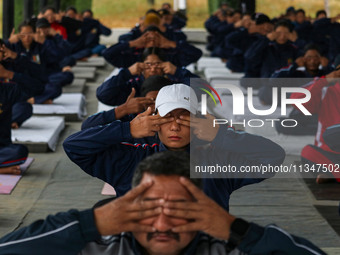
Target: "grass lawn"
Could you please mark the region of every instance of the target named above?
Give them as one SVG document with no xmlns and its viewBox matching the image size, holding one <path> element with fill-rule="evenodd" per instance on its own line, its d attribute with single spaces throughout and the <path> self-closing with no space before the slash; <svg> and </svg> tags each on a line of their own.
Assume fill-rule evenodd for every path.
<svg viewBox="0 0 340 255">
<path fill-rule="evenodd" d="M 101 20 L 105 24 L 110 27 L 133 27 L 136 22 L 138 22 L 138 18 L 143 15 L 144 12 L 150 8 L 159 9 L 162 3 L 168 0 L 155 0 L 155 6 L 149 5 L 147 0 L 93 0 L 93 9 L 95 16 Z M 297 8 L 304 8 L 307 15 L 314 17 L 316 11 L 324 8 L 324 1 L 320 0 L 287 0 L 283 1 L 261 0 L 257 0 L 257 11 L 267 13 L 270 17 L 274 17 L 284 13 L 287 7 L 294 6 Z M 187 27 L 196 28 L 203 28 L 204 21 L 209 17 L 208 10 L 208 0 L 187 0 L 189 22 L 188 20 Z M 329 8 L 331 11 L 331 15 L 334 16 L 338 13 L 340 13 L 340 0 L 329 0 Z M 171 0 L 167 2 L 172 2 Z"/>
<path fill-rule="evenodd" d="M 133 27 L 138 21 L 139 17 L 143 15 L 145 11 L 151 8 L 159 9 L 163 2 L 174 2 L 170 0 L 155 0 L 155 6 L 149 5 L 147 0 L 93 0 L 93 4 L 92 8 L 96 18 L 100 19 L 102 23 L 110 27 Z M 284 13 L 287 7 L 292 6 L 305 9 L 307 15 L 314 17 L 316 11 L 324 8 L 324 1 L 320 0 L 287 0 L 283 1 L 261 0 L 257 0 L 257 11 L 265 13 L 272 17 L 274 17 Z M 208 8 L 208 0 L 187 0 L 187 15 L 189 19 L 187 27 L 192 28 L 203 28 L 204 21 L 209 17 Z M 340 0 L 329 0 L 329 7 L 332 17 L 340 13 Z M 2 6 L 3 0 L 0 0 L 0 35 L 2 35 Z"/>
<path fill-rule="evenodd" d="M 94 0 L 92 6 L 93 12 L 94 10 L 95 17 L 100 19 L 104 24 L 110 27 L 133 27 L 138 21 L 139 17 L 143 16 L 146 11 L 151 8 L 160 9 L 162 2 L 173 2 L 171 1 L 159 0 L 155 0 L 155 6 L 149 5 L 147 0 L 138 0 L 140 1 L 132 0 Z M 187 0 L 188 12 L 189 19 L 188 26 L 191 27 L 203 27 L 203 23 L 209 17 L 208 10 L 207 0 Z"/>
</svg>

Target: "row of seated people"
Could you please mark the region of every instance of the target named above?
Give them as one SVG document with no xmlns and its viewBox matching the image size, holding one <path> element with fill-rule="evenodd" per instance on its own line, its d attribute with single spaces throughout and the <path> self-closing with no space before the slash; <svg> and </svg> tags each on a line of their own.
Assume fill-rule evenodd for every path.
<svg viewBox="0 0 340 255">
<path fill-rule="evenodd" d="M 205 22 L 205 27 L 212 37 L 211 41 L 208 45 L 208 49 L 212 51 L 212 55 L 224 59 L 228 68 L 234 72 L 245 72 L 245 77 L 269 77 L 276 70 L 292 63 L 296 58 L 300 56 L 304 48 L 308 44 L 313 43 L 319 45 L 321 55 L 328 58 L 332 62 L 340 52 L 339 43 L 339 34 L 340 24 L 336 22 L 338 18 L 327 18 L 325 11 L 319 11 L 313 24 L 307 20 L 304 10 L 301 9 L 282 17 L 271 19 L 266 15 L 261 13 L 256 13 L 252 15 L 238 11 L 231 12 L 230 9 L 221 8 Z"/>
<path fill-rule="evenodd" d="M 68 7 L 64 13 L 57 13 L 53 7 L 46 7 L 39 13 L 38 18 L 46 18 L 50 24 L 50 26 L 68 42 L 70 46 L 70 55 L 76 60 L 82 59 L 94 55 L 101 55 L 102 51 L 107 47 L 99 43 L 100 35 L 111 36 L 111 29 L 106 27 L 93 17 L 93 12 L 90 10 L 84 10 L 81 15 L 78 12 L 75 7 Z"/>
<path fill-rule="evenodd" d="M 202 51 L 187 42 L 185 34 L 180 29 L 176 29 L 167 23 L 171 22 L 167 18 L 171 13 L 165 9 L 158 10 L 150 9 L 145 14 L 139 21 L 139 22 L 129 33 L 121 35 L 117 44 L 113 45 L 104 51 L 103 55 L 106 61 L 117 67 L 127 68 L 137 62 L 141 62 L 143 51 L 146 48 L 155 47 L 162 48 L 167 61 L 171 61 L 175 65 L 179 67 L 187 66 L 192 63 L 195 63 L 202 55 Z"/>
<path fill-rule="evenodd" d="M 62 87 L 71 84 L 74 78 L 71 67 L 75 65 L 77 59 L 88 57 L 94 54 L 99 54 L 106 47 L 99 44 L 99 34 L 109 35 L 112 31 L 105 27 L 97 20 L 93 19 L 93 14 L 91 10 L 85 10 L 80 18 L 76 19 L 71 15 L 77 12 L 75 8 L 70 7 L 63 16 L 56 14 L 53 7 L 46 7 L 41 12 L 38 19 L 34 18 L 20 24 L 17 33 L 13 30 L 9 38 L 1 42 L 1 57 L 0 61 L 1 71 L 1 82 L 8 85 L 1 87 L 2 98 L 0 103 L 1 109 L 1 132 L 0 172 L 20 174 L 19 165 L 27 159 L 28 151 L 25 146 L 11 144 L 11 128 L 18 129 L 33 113 L 33 104 L 52 104 L 54 100 L 62 94 Z M 59 15 L 60 21 L 56 21 Z"/>
<path fill-rule="evenodd" d="M 11 107 L 3 99 L 1 103 L 5 119 L 4 123 L 11 123 L 11 128 L 19 128 L 23 122 L 32 116 L 33 110 L 32 103 L 48 104 L 61 95 L 63 86 L 72 83 L 74 77 L 70 67 L 74 65 L 76 60 L 94 54 L 100 55 L 106 47 L 99 44 L 99 34 L 109 35 L 112 31 L 105 27 L 97 20 L 93 19 L 93 14 L 91 10 L 84 10 L 80 16 L 74 7 L 68 7 L 65 13 L 57 13 L 53 7 L 46 7 L 40 13 L 37 19 L 32 19 L 24 22 L 19 26 L 17 35 L 14 29 L 8 39 L 1 43 L 2 56 L 1 63 L 3 71 L 1 75 L 5 82 L 9 81 L 18 85 L 18 89 L 26 85 L 8 78 L 8 72 L 20 73 L 31 76 L 25 82 L 30 82 L 34 79 L 40 80 L 34 84 L 44 83 L 44 91 L 25 93 L 33 97 L 17 96 Z M 2 133 L 7 138 L 3 139 L 1 155 L 1 173 L 20 173 L 18 165 L 24 162 L 27 156 L 27 148 L 11 144 L 11 133 L 6 124 Z M 158 12 L 154 11 L 159 26 L 162 18 L 162 24 L 170 30 L 176 29 L 176 31 L 185 26 L 185 19 L 172 11 L 170 4 L 164 4 Z M 179 68 L 176 74 L 171 72 L 176 71 L 176 67 L 168 61 L 163 68 L 165 73 L 172 74 L 182 80 L 188 75 Z M 158 64 L 150 63 L 150 58 L 144 62 L 154 71 L 154 66 L 158 70 Z M 30 62 L 26 70 L 20 69 L 24 64 L 17 64 L 21 61 Z M 12 147 L 18 150 L 8 153 L 7 149 Z M 152 21 L 156 18 L 152 15 L 148 19 Z M 185 40 L 185 35 L 178 31 L 182 36 Z M 141 64 L 139 64 L 138 73 L 141 69 Z M 4 98 L 6 98 L 5 94 L 10 92 L 4 92 Z M 162 54 L 161 59 L 165 59 Z"/>
<path fill-rule="evenodd" d="M 258 96 L 263 105 L 273 105 L 274 88 L 278 89 L 278 99 L 281 94 L 280 87 L 304 87 L 312 92 L 312 97 L 308 104 L 304 105 L 313 115 L 307 116 L 295 108 L 289 113 L 289 118 L 297 121 L 298 125 L 294 128 L 284 127 L 277 122 L 275 126 L 278 133 L 290 135 L 316 135 L 315 144 L 313 148 L 307 146 L 301 153 L 303 162 L 326 163 L 331 164 L 330 168 L 340 163 L 339 150 L 333 150 L 334 146 L 328 146 L 322 136 L 328 127 L 332 129 L 332 135 L 336 137 L 334 126 L 340 123 L 337 101 L 339 94 L 337 82 L 329 82 L 333 78 L 338 78 L 340 74 L 336 69 L 339 65 L 339 36 L 340 26 L 337 22 L 338 17 L 328 19 L 325 11 L 317 11 L 315 20 L 311 22 L 306 16 L 303 9 L 296 10 L 292 7 L 288 8 L 286 15 L 271 20 L 267 15 L 258 13 L 253 15 L 243 14 L 238 11 L 232 11 L 227 5 L 223 5 L 204 24 L 212 36 L 207 48 L 212 51 L 212 55 L 226 60 L 226 67 L 234 72 L 245 72 L 244 78 L 239 81 L 241 86 L 259 89 Z M 315 90 L 313 84 L 320 80 L 324 80 L 325 88 L 320 90 Z M 323 174 L 319 174 L 316 182 L 321 183 L 332 179 Z M 292 94 L 292 98 L 297 98 L 297 94 Z M 339 177 L 335 172 L 335 176 L 339 182 Z M 325 156 L 320 157 L 319 152 Z"/>
<path fill-rule="evenodd" d="M 158 30 L 153 36 L 156 44 L 142 47 L 139 58 L 131 59 L 128 65 L 120 71 L 118 75 L 108 79 L 97 89 L 97 94 L 102 96 L 112 105 L 117 105 L 113 110 L 96 114 L 88 118 L 82 125 L 82 130 L 68 137 L 63 144 L 65 152 L 71 160 L 87 173 L 108 183 L 114 187 L 119 198 L 115 201 L 120 201 L 130 194 L 132 179 L 138 164 L 148 156 L 165 151 L 175 151 L 183 156 L 190 152 L 197 157 L 196 164 L 207 165 L 216 164 L 216 156 L 220 165 L 231 165 L 239 169 L 243 166 L 248 166 L 264 164 L 275 166 L 282 164 L 285 157 L 285 152 L 281 147 L 270 140 L 260 136 L 238 131 L 226 126 L 211 128 L 211 122 L 214 117 L 210 115 L 203 117 L 198 114 L 198 99 L 195 93 L 193 79 L 197 80 L 199 86 L 204 85 L 205 81 L 185 69 L 185 64 L 179 60 L 183 56 L 174 56 L 171 60 L 168 48 L 163 49 L 152 47 L 165 40 Z M 232 192 L 246 185 L 255 184 L 273 176 L 274 172 L 266 174 L 252 174 L 244 176 L 222 174 L 215 178 L 202 178 L 203 191 L 210 199 L 214 200 L 219 211 L 229 211 L 229 200 Z M 289 247 L 283 247 L 287 251 L 299 251 L 303 254 L 310 254 L 317 250 L 322 254 L 314 245 L 299 238 L 294 238 L 293 242 L 289 241 Z M 163 238 L 162 240 L 155 238 L 156 245 L 151 247 L 151 254 L 159 254 L 167 246 L 167 254 L 176 254 L 177 250 L 173 252 L 174 245 Z M 86 242 L 78 239 L 78 235 L 70 235 L 72 249 L 77 251 L 83 249 Z M 13 251 L 7 242 L 11 240 L 21 240 L 15 233 L 1 240 L 2 245 L 9 253 Z M 168 161 L 159 163 L 170 167 L 177 167 L 175 157 Z M 112 249 L 113 242 L 109 241 L 100 247 Z M 168 46 L 177 46 L 177 41 L 166 42 Z M 60 251 L 65 252 L 67 248 L 52 246 Z M 94 238 L 88 238 L 89 242 L 100 237 L 97 232 Z M 75 248 L 74 240 L 78 240 L 82 243 Z M 60 225 L 53 227 L 53 233 L 58 231 Z M 6 54 L 11 53 L 7 48 L 2 47 Z M 119 209 L 125 209 L 128 203 L 124 203 Z M 13 78 L 16 74 L 8 73 L 9 78 Z M 223 247 L 224 253 L 229 253 L 228 248 Z M 172 229 L 156 229 L 160 231 L 168 231 Z M 110 231 L 102 234 L 118 234 Z M 22 249 L 20 244 L 13 249 Z M 238 245 L 240 240 L 234 245 L 231 250 Z M 135 242 L 144 244 L 141 239 Z M 89 218 L 94 213 L 89 211 Z M 189 168 L 185 169 L 187 177 Z M 17 83 L 10 88 L 18 87 Z M 221 239 L 228 239 L 224 235 Z M 235 242 L 230 239 L 231 245 Z M 66 226 L 61 228 L 69 230 Z M 147 13 L 145 20 L 149 18 Z M 184 159 L 179 157 L 179 161 Z M 55 236 L 50 237 L 55 240 Z M 111 93 L 115 94 L 112 98 Z"/>
</svg>

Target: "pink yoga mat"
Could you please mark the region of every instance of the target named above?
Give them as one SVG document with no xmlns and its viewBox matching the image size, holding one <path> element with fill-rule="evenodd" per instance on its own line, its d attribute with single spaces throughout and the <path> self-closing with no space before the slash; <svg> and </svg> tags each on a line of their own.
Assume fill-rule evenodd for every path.
<svg viewBox="0 0 340 255">
<path fill-rule="evenodd" d="M 113 187 L 110 185 L 106 183 L 105 183 L 101 192 L 102 195 L 107 195 L 116 196 L 116 193 Z"/>
<path fill-rule="evenodd" d="M 12 190 L 13 190 L 19 181 L 21 179 L 22 175 L 12 175 L 0 174 L 0 194 L 11 194 Z M 23 174 L 26 170 L 27 170 L 34 160 L 33 158 L 27 158 L 27 159 L 24 164 L 20 165 L 20 168 Z"/>
</svg>

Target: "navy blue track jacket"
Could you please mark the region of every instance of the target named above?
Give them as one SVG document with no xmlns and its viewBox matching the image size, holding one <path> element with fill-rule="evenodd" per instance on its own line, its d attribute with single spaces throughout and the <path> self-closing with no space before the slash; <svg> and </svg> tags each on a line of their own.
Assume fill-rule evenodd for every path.
<svg viewBox="0 0 340 255">
<path fill-rule="evenodd" d="M 131 182 L 135 167 L 141 160 L 154 153 L 168 149 L 162 144 L 137 144 L 127 143 L 132 139 L 130 131 L 130 122 L 116 121 L 110 124 L 86 129 L 72 135 L 65 140 L 64 145 L 64 150 L 71 160 L 87 173 L 104 181 L 112 185 L 115 189 L 118 196 L 124 195 L 127 191 L 131 189 Z M 225 152 L 225 156 L 221 165 L 235 165 L 238 169 L 242 166 L 266 164 L 277 165 L 282 163 L 285 157 L 285 152 L 280 146 L 265 138 L 258 136 L 242 132 L 237 132 L 230 128 L 221 127 L 216 137 L 212 142 L 211 150 L 194 150 L 202 161 L 202 165 L 212 165 L 206 162 L 208 156 L 214 155 L 218 153 Z M 217 179 L 204 179 L 204 190 L 206 194 L 227 210 L 229 209 L 229 201 L 230 195 L 233 191 L 246 185 L 262 181 L 263 176 L 252 179 L 223 178 Z"/>
<path fill-rule="evenodd" d="M 132 91 L 132 87 L 134 87 L 136 91 L 136 97 L 140 96 L 140 90 L 143 83 L 145 79 L 143 75 L 137 76 L 133 76 L 127 68 L 122 68 L 116 77 L 114 76 L 107 80 L 101 85 L 97 89 L 97 97 L 99 101 L 103 103 L 108 105 L 115 106 L 123 104 L 126 100 Z M 168 78 L 176 83 L 183 83 L 189 85 L 190 83 L 190 78 L 200 78 L 196 75 L 184 68 L 180 68 L 178 67 L 174 75 L 167 75 Z"/>
<path fill-rule="evenodd" d="M 69 53 L 67 46 L 68 44 L 64 41 L 60 35 L 57 35 L 55 39 L 48 37 L 43 44 L 38 43 L 33 41 L 29 50 L 26 50 L 20 41 L 15 44 L 11 44 L 7 42 L 5 43 L 8 48 L 15 52 L 19 54 L 24 54 L 32 61 L 36 63 L 41 65 L 42 69 L 43 67 L 47 73 L 50 74 L 61 71 L 60 65 L 59 63 L 63 60 L 67 53 Z"/>
<path fill-rule="evenodd" d="M 128 41 L 123 43 L 118 43 L 105 50 L 103 53 L 104 59 L 111 64 L 117 67 L 123 67 L 127 68 L 133 64 L 137 62 L 141 62 L 141 58 L 144 48 L 137 49 L 135 48 L 130 48 Z M 166 60 L 171 62 L 175 65 L 179 67 L 186 66 L 192 63 L 197 61 L 203 54 L 201 50 L 193 46 L 182 40 L 183 41 L 176 42 L 176 48 L 163 49 L 166 57 Z"/>
<path fill-rule="evenodd" d="M 227 49 L 231 49 L 231 54 L 228 59 L 227 63 L 227 67 L 234 72 L 244 72 L 245 68 L 245 62 L 244 55 L 248 49 L 254 43 L 260 38 L 263 37 L 259 34 L 249 34 L 247 29 L 243 28 L 238 29 L 227 36 L 224 41 L 224 48 Z"/>
<path fill-rule="evenodd" d="M 176 16 L 176 13 L 173 17 L 172 21 L 170 25 L 174 30 L 179 30 L 186 26 L 186 20 L 180 17 Z"/>
<path fill-rule="evenodd" d="M 270 42 L 267 37 L 262 37 L 254 43 L 250 47 L 245 54 L 245 78 L 254 78 L 259 77 L 264 78 L 268 78 L 277 70 L 281 68 L 289 65 L 293 63 L 298 56 L 297 48 L 289 41 L 282 45 L 278 44 L 275 42 Z"/>
<path fill-rule="evenodd" d="M 283 86 L 282 79 L 287 78 L 306 78 L 304 79 L 297 79 L 296 81 L 292 79 L 287 80 L 284 84 L 285 87 L 289 86 L 292 87 L 300 87 L 313 80 L 314 77 L 321 77 L 331 72 L 333 68 L 329 66 L 319 70 L 318 74 L 313 77 L 312 75 L 305 70 L 298 70 L 298 65 L 294 62 L 293 64 L 287 67 L 279 69 L 280 70 L 275 71 L 271 77 L 267 82 L 263 82 L 265 85 L 260 88 L 258 95 L 262 102 L 269 105 L 272 104 L 272 88 L 277 86 L 278 90 L 278 100 L 280 101 L 281 96 L 281 92 L 280 88 Z M 279 78 L 279 80 L 275 79 Z M 303 84 L 300 83 L 303 82 Z"/>
<path fill-rule="evenodd" d="M 115 114 L 115 109 L 111 109 L 113 110 L 99 112 L 90 116 L 82 123 L 81 130 L 94 127 L 101 125 L 102 126 L 110 124 L 113 122 L 117 120 Z M 159 143 L 160 141 L 158 137 L 159 136 L 151 136 L 153 137 L 137 138 L 138 139 L 133 138 L 132 137 L 130 141 L 127 141 L 134 144 L 150 144 Z M 121 118 L 120 121 L 129 122 L 134 119 L 137 115 L 138 114 L 131 114 Z"/>
<path fill-rule="evenodd" d="M 220 21 L 216 16 L 212 16 L 208 18 L 204 24 L 207 31 L 211 34 L 207 47 L 208 50 L 212 51 L 223 44 L 223 41 L 225 37 L 226 36 L 234 31 L 234 24 L 229 24 L 225 21 Z"/>
<path fill-rule="evenodd" d="M 0 239 L 0 254 L 5 255 L 47 255 L 113 255 L 139 255 L 143 254 L 143 250 L 130 232 L 119 234 L 105 240 L 101 238 L 96 227 L 93 211 L 92 209 L 82 211 L 72 210 L 66 212 L 48 216 L 45 220 L 39 220 L 26 227 L 20 229 L 5 236 Z M 275 225 L 270 225 L 262 227 L 250 222 L 250 229 L 237 248 L 244 254 L 252 255 L 261 254 L 268 254 L 277 255 L 288 254 L 311 255 L 324 255 L 325 253 L 306 239 L 291 235 Z M 193 240 L 185 249 L 181 254 L 186 255 L 227 255 L 230 253 L 226 249 L 226 241 L 218 240 L 200 231 Z"/>
<path fill-rule="evenodd" d="M 179 41 L 184 40 L 184 42 L 187 38 L 187 37 L 182 31 L 178 30 L 175 30 L 170 26 L 165 27 L 167 28 L 166 30 L 163 34 L 167 39 L 175 41 Z M 143 34 L 141 31 L 139 26 L 135 26 L 135 27 L 131 29 L 128 33 L 122 35 L 118 37 L 118 42 L 122 43 L 137 39 L 138 38 Z"/>
<path fill-rule="evenodd" d="M 111 35 L 112 30 L 108 28 L 103 25 L 97 20 L 89 18 L 85 18 L 83 22 L 83 27 L 86 27 L 85 43 L 85 47 L 88 48 L 92 48 L 98 45 L 100 40 L 100 35 L 104 35 L 107 36 Z"/>
<path fill-rule="evenodd" d="M 8 80 L 0 79 L 0 139 L 0 145 L 6 145 L 11 144 L 11 133 L 12 111 L 12 106 L 16 103 L 27 99 L 43 92 L 44 86 L 39 79 L 36 79 L 25 73 L 15 72 L 12 80 Z M 28 70 L 30 66 L 30 62 L 22 56 L 20 56 L 12 63 L 18 67 L 22 64 L 24 64 Z"/>
</svg>

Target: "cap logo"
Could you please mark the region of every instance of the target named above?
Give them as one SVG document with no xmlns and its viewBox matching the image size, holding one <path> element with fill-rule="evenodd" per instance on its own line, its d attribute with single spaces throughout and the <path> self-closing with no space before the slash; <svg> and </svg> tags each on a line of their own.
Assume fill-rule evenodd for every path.
<svg viewBox="0 0 340 255">
<path fill-rule="evenodd" d="M 189 101 L 189 97 L 184 97 L 184 101 L 185 100 Z"/>
</svg>

